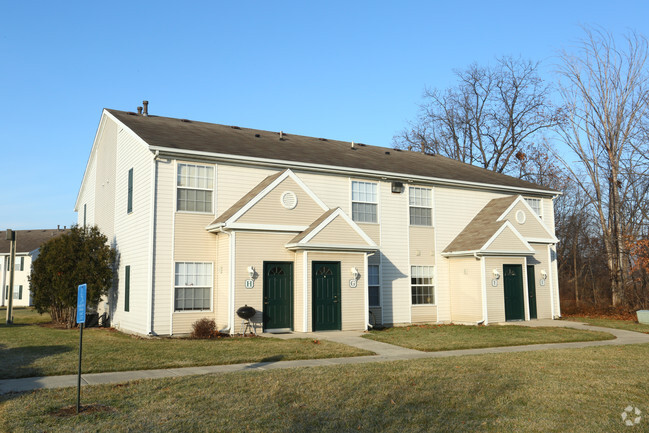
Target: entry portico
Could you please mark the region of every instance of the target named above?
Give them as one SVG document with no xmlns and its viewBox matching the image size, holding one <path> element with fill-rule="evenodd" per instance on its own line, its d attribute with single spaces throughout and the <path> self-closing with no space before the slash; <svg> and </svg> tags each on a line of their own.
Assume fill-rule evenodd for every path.
<svg viewBox="0 0 649 433">
<path fill-rule="evenodd" d="M 366 330 L 369 309 L 367 284 L 368 256 L 379 248 L 373 241 L 341 208 L 329 209 L 289 168 L 264 179 L 238 202 L 211 223 L 206 230 L 216 234 L 217 249 L 229 255 L 230 267 L 225 270 L 219 267 L 218 274 L 227 273 L 227 285 L 217 285 L 217 291 L 227 286 L 229 294 L 217 293 L 217 298 L 227 299 L 227 309 L 216 313 L 217 324 L 221 329 L 237 330 L 236 310 L 245 304 L 258 310 L 252 320 L 266 332 L 341 330 Z"/>
</svg>

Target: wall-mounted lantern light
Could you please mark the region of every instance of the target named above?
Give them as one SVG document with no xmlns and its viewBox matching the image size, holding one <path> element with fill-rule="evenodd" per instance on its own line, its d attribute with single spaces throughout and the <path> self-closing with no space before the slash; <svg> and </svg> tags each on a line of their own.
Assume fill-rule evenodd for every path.
<svg viewBox="0 0 649 433">
<path fill-rule="evenodd" d="M 495 279 L 499 279 L 500 277 L 500 271 L 499 273 L 498 269 L 493 269 L 493 271 L 492 272 Z"/>
<path fill-rule="evenodd" d="M 255 274 L 255 270 L 253 266 L 248 266 L 247 270 L 251 279 L 254 278 Z"/>
<path fill-rule="evenodd" d="M 546 271 L 545 270 L 541 270 L 541 276 L 544 280 L 547 279 L 548 276 Z"/>
<path fill-rule="evenodd" d="M 359 273 L 358 269 L 356 267 L 352 267 L 351 269 L 351 273 L 354 279 L 358 279 Z"/>
</svg>

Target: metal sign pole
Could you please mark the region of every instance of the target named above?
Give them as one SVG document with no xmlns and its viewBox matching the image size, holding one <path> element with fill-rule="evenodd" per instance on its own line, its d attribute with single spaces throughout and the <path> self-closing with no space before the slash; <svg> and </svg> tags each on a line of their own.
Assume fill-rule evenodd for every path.
<svg viewBox="0 0 649 433">
<path fill-rule="evenodd" d="M 8 299 L 6 321 L 8 325 L 13 323 L 13 299 L 14 283 L 15 265 L 16 243 L 16 234 L 12 229 L 7 229 L 6 234 L 6 240 L 10 240 L 10 254 L 9 263 L 10 267 L 9 276 Z"/>
<path fill-rule="evenodd" d="M 79 324 L 80 329 L 79 350 L 78 369 L 77 392 L 77 415 L 80 411 L 80 400 L 81 378 L 81 373 L 82 351 L 82 344 L 83 334 L 84 322 Z"/>
<path fill-rule="evenodd" d="M 78 293 L 77 312 L 76 321 L 79 325 L 80 329 L 79 350 L 78 370 L 77 387 L 77 415 L 80 411 L 80 400 L 81 378 L 82 349 L 83 328 L 84 328 L 86 313 L 86 303 L 87 285 L 83 284 L 78 286 Z"/>
</svg>

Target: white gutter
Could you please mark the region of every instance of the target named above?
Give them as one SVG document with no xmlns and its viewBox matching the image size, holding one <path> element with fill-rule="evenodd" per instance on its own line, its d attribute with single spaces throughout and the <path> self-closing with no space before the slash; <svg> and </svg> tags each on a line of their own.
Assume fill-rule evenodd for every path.
<svg viewBox="0 0 649 433">
<path fill-rule="evenodd" d="M 486 275 L 486 265 L 485 256 L 480 257 L 481 265 L 481 273 L 482 295 L 483 300 L 482 303 L 482 324 L 487 325 L 488 323 L 488 317 L 487 298 Z"/>
<path fill-rule="evenodd" d="M 150 252 L 148 292 L 148 296 L 147 315 L 148 319 L 146 329 L 147 335 L 153 335 L 153 313 L 154 309 L 153 300 L 154 283 L 155 279 L 154 275 L 155 269 L 154 261 L 155 259 L 155 224 L 156 220 L 155 216 L 156 208 L 156 201 L 157 170 L 158 164 L 157 158 L 159 154 L 159 151 L 155 151 L 153 158 L 151 181 L 150 226 L 149 238 Z"/>
<path fill-rule="evenodd" d="M 264 166 L 284 168 L 291 167 L 297 167 L 306 169 L 310 171 L 333 173 L 351 176 L 362 174 L 374 177 L 387 178 L 392 178 L 396 180 L 415 180 L 421 183 L 427 183 L 440 185 L 461 186 L 480 189 L 499 190 L 510 192 L 536 193 L 546 196 L 562 195 L 561 192 L 552 191 L 529 188 L 500 185 L 440 178 L 393 172 L 375 170 L 348 168 L 321 164 L 254 157 L 208 152 L 169 148 L 158 146 L 149 146 L 151 150 L 156 150 L 174 157 L 193 155 L 199 157 L 203 160 L 208 159 L 223 162 L 239 162 Z"/>
<path fill-rule="evenodd" d="M 229 300 L 228 323 L 230 333 L 234 333 L 235 328 L 234 319 L 235 291 L 235 262 L 236 232 L 228 232 L 230 243 L 230 264 L 229 287 Z"/>
</svg>

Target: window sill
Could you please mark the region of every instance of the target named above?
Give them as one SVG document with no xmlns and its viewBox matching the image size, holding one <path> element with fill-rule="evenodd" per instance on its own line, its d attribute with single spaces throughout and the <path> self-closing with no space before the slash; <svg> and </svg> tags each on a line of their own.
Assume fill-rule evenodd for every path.
<svg viewBox="0 0 649 433">
<path fill-rule="evenodd" d="M 213 309 L 209 309 L 211 310 L 174 310 L 174 314 L 186 314 L 195 313 L 193 314 L 200 313 L 209 313 L 213 312 Z"/>
<path fill-rule="evenodd" d="M 211 215 L 216 217 L 215 213 L 211 212 L 191 211 L 187 211 L 177 210 L 176 213 L 185 214 L 192 214 L 207 215 Z"/>
<path fill-rule="evenodd" d="M 411 304 L 411 307 L 435 307 L 438 305 L 434 304 Z"/>
</svg>

